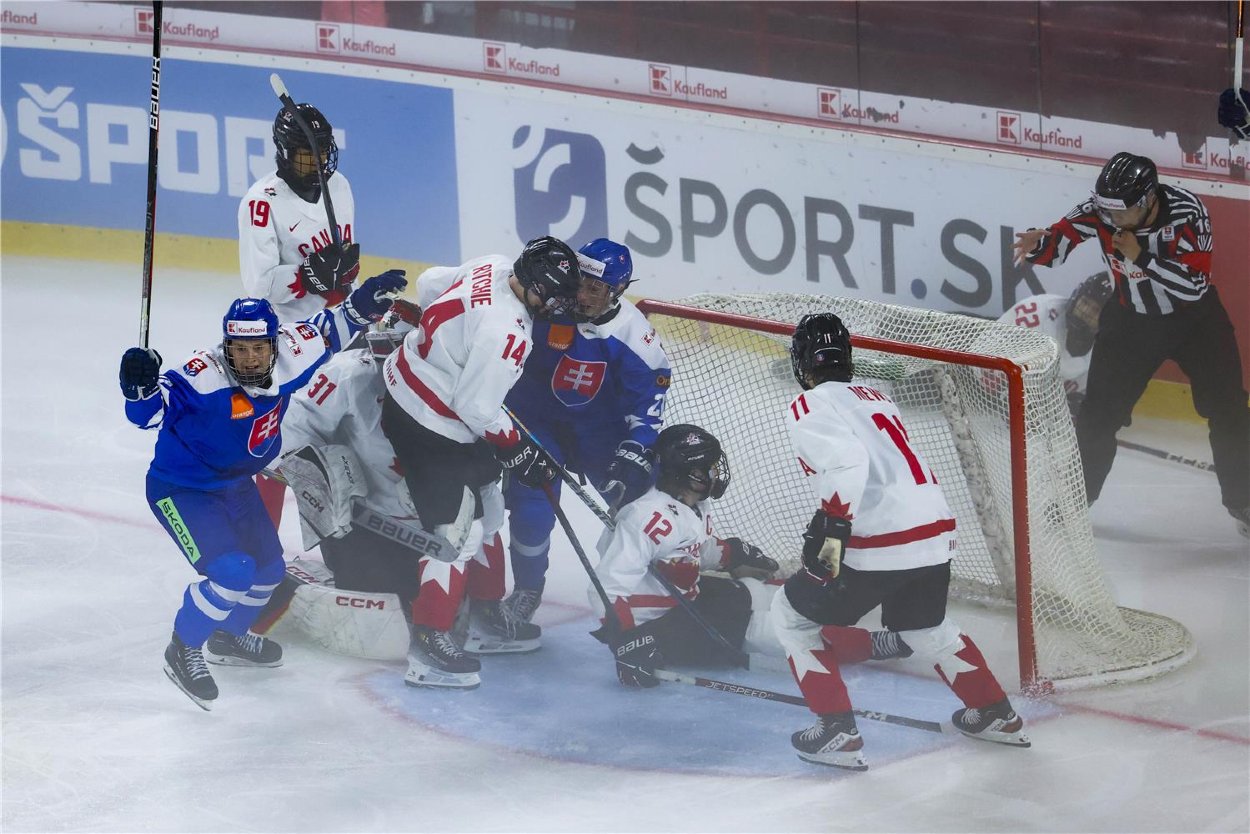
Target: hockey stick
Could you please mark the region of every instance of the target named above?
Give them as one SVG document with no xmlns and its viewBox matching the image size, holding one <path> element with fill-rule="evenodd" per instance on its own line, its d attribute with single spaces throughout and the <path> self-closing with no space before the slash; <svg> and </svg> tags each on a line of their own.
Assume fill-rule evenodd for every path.
<svg viewBox="0 0 1250 834">
<path fill-rule="evenodd" d="M 624 630 L 618 614 L 612 606 L 604 589 L 569 521 L 559 503 L 550 484 L 544 484 L 543 489 L 555 513 L 556 517 L 573 547 L 605 609 L 605 618 L 609 620 L 611 627 L 619 636 Z"/>
<path fill-rule="evenodd" d="M 550 467 L 574 492 L 602 523 L 614 530 L 615 523 L 613 517 L 605 511 L 572 474 L 559 463 L 517 416 L 513 411 L 504 405 L 503 409 L 518 427 L 544 454 Z"/>
<path fill-rule="evenodd" d="M 648 568 L 649 573 L 663 585 L 668 593 L 676 600 L 679 605 L 711 639 L 727 651 L 735 664 L 740 667 L 746 669 L 750 668 L 749 654 L 734 646 L 713 626 L 706 620 L 690 600 L 686 598 L 674 584 L 657 569 L 654 563 L 649 563 Z"/>
<path fill-rule="evenodd" d="M 1117 438 L 1117 445 L 1123 448 L 1144 453 L 1168 461 L 1188 466 L 1203 471 L 1215 471 L 1214 465 L 1194 458 L 1190 458 L 1178 455 L 1133 442 Z"/>
<path fill-rule="evenodd" d="M 296 104 L 291 97 L 277 72 L 270 75 L 270 83 L 273 90 L 308 140 L 315 162 L 320 189 L 327 216 L 332 242 L 342 252 L 341 237 L 335 216 L 332 202 L 322 168 L 320 149 L 317 144 L 316 139 L 310 127 L 299 112 Z"/>
<path fill-rule="evenodd" d="M 155 225 L 159 121 L 160 66 L 163 1 L 153 0 L 153 41 L 150 95 L 148 160 L 145 227 L 142 278 L 139 346 L 146 349 L 149 343 L 149 321 L 150 317 Z"/>
<path fill-rule="evenodd" d="M 1238 0 L 1237 7 L 1237 17 L 1235 33 L 1235 43 L 1234 66 L 1232 89 L 1244 108 L 1250 109 L 1250 107 L 1240 93 L 1242 81 L 1243 67 L 1243 8 L 1244 0 Z"/>
<path fill-rule="evenodd" d="M 807 702 L 801 697 L 773 691 L 760 689 L 730 682 L 676 673 L 663 669 L 655 669 L 654 676 L 662 680 L 696 686 L 757 699 L 781 702 L 807 708 Z M 853 713 L 858 717 L 939 734 L 952 733 L 949 729 L 941 723 L 875 711 L 854 709 Z"/>
</svg>

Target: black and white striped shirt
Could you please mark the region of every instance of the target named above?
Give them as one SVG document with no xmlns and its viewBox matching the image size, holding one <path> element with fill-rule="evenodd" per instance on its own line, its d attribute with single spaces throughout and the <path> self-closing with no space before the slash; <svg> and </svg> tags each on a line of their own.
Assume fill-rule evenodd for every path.
<svg viewBox="0 0 1250 834">
<path fill-rule="evenodd" d="M 1133 261 L 1125 260 L 1111 243 L 1115 229 L 1099 221 L 1092 199 L 1085 201 L 1048 229 L 1039 244 L 1026 258 L 1029 262 L 1043 267 L 1064 262 L 1075 246 L 1092 237 L 1097 237 L 1104 257 L 1114 276 L 1116 296 L 1121 304 L 1145 315 L 1167 315 L 1201 298 L 1209 289 L 1212 258 L 1212 240 L 1210 219 L 1206 209 L 1197 196 L 1187 190 L 1168 185 L 1160 185 L 1158 195 L 1158 209 L 1154 223 L 1135 232 L 1142 253 Z"/>
</svg>

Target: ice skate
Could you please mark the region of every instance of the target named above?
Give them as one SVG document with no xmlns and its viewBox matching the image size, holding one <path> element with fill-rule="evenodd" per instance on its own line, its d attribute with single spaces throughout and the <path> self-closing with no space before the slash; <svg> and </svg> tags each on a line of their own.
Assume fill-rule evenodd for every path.
<svg viewBox="0 0 1250 834">
<path fill-rule="evenodd" d="M 530 623 L 541 602 L 543 593 L 541 589 L 537 590 L 514 588 L 513 592 L 501 604 L 514 620 L 525 623 Z"/>
<path fill-rule="evenodd" d="M 210 663 L 219 665 L 268 668 L 281 666 L 283 653 L 281 646 L 273 640 L 255 634 L 249 631 L 239 637 L 224 631 L 217 630 L 209 638 L 205 647 L 206 660 Z"/>
<path fill-rule="evenodd" d="M 218 689 L 205 661 L 200 647 L 187 647 L 175 632 L 165 651 L 165 662 L 164 671 L 168 678 L 194 702 L 204 710 L 211 710 L 213 701 L 218 697 Z"/>
<path fill-rule="evenodd" d="M 801 759 L 814 763 L 858 771 L 866 771 L 868 766 L 862 751 L 863 742 L 856 725 L 853 712 L 820 715 L 812 727 L 792 734 L 791 741 Z"/>
<path fill-rule="evenodd" d="M 885 630 L 871 632 L 872 653 L 870 660 L 902 659 L 910 657 L 913 653 L 912 649 L 901 639 L 897 632 Z"/>
<path fill-rule="evenodd" d="M 1250 507 L 1239 510 L 1235 510 L 1229 507 L 1229 513 L 1235 520 L 1237 529 L 1240 535 L 1246 538 L 1250 538 Z"/>
<path fill-rule="evenodd" d="M 541 627 L 518 619 L 498 600 L 469 600 L 470 611 L 468 628 L 464 643 L 464 651 L 477 654 L 527 653 L 541 648 Z"/>
<path fill-rule="evenodd" d="M 1020 747 L 1031 747 L 1031 742 L 1023 730 L 1023 721 L 1011 707 L 1009 700 L 1005 699 L 997 703 L 980 709 L 968 708 L 957 710 L 952 717 L 953 725 L 968 737 Z"/>
<path fill-rule="evenodd" d="M 408 653 L 409 667 L 405 676 L 406 685 L 418 687 L 473 689 L 480 685 L 480 661 L 466 654 L 456 645 L 449 632 L 438 631 L 428 626 L 414 625 L 411 632 L 411 639 Z"/>
</svg>

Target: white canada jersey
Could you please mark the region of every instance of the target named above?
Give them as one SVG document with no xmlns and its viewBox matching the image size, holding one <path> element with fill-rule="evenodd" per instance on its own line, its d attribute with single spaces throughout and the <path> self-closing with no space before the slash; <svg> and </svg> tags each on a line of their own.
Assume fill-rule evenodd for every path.
<svg viewBox="0 0 1250 834">
<path fill-rule="evenodd" d="M 409 500 L 404 500 L 408 493 L 390 442 L 381 430 L 381 415 L 385 389 L 381 373 L 381 361 L 366 348 L 342 352 L 321 367 L 304 390 L 294 395 L 283 423 L 283 455 L 307 445 L 322 447 L 331 443 L 348 446 L 361 462 L 368 494 L 362 501 L 369 508 L 383 515 L 398 518 L 414 517 L 416 511 Z"/>
<path fill-rule="evenodd" d="M 1067 331 L 1066 312 L 1069 302 L 1068 296 L 1053 294 L 1041 294 L 1024 299 L 999 317 L 998 322 L 1037 330 L 1052 338 L 1059 347 L 1059 374 L 1066 393 L 1080 393 L 1084 395 L 1092 351 L 1088 351 L 1082 356 L 1074 356 L 1067 349 Z"/>
<path fill-rule="evenodd" d="M 883 393 L 864 383 L 827 381 L 793 399 L 787 421 L 792 448 L 826 514 L 851 520 L 852 532 L 842 562 L 857 570 L 890 571 L 944 563 L 953 558 L 955 519 L 930 467 L 910 443 L 897 406 Z"/>
<path fill-rule="evenodd" d="M 503 410 L 504 399 L 521 374 L 531 347 L 532 317 L 509 285 L 513 261 L 499 254 L 474 259 L 456 268 L 436 267 L 425 271 L 417 281 L 417 300 L 423 310 L 420 325 L 407 335 L 402 345 L 386 359 L 384 381 L 395 401 L 422 426 L 456 442 L 470 443 L 482 437 L 496 445 L 508 446 L 520 439 L 511 420 Z"/>
<path fill-rule="evenodd" d="M 617 515 L 615 531 L 605 531 L 599 542 L 600 561 L 596 571 L 607 595 L 624 628 L 631 628 L 659 617 L 678 604 L 661 583 L 647 569 L 652 562 L 690 600 L 697 598 L 699 570 L 721 568 L 725 555 L 719 539 L 715 536 L 710 501 L 706 500 L 691 508 L 665 492 L 653 488 L 638 499 L 624 506 Z M 602 603 L 592 585 L 590 592 L 591 605 L 600 617 L 604 615 Z"/>
<path fill-rule="evenodd" d="M 242 199 L 238 212 L 240 268 L 244 288 L 248 295 L 269 300 L 281 322 L 307 319 L 328 304 L 342 299 L 324 297 L 306 292 L 300 287 L 296 270 L 307 256 L 331 244 L 332 238 L 323 199 L 310 203 L 297 196 L 275 171 L 255 182 Z M 349 182 L 343 174 L 335 173 L 327 182 L 343 244 L 354 242 L 354 199 Z"/>
</svg>

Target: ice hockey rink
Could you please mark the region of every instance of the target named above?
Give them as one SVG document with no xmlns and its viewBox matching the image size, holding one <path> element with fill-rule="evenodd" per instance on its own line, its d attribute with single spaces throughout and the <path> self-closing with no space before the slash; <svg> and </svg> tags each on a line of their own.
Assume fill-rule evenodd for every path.
<svg viewBox="0 0 1250 834">
<path fill-rule="evenodd" d="M 217 669 L 221 695 L 213 712 L 203 712 L 164 678 L 161 659 L 182 590 L 194 576 L 145 506 L 142 483 L 155 437 L 127 424 L 116 382 L 119 353 L 138 339 L 140 271 L 133 265 L 4 257 L 2 269 L 2 573 L 3 830 L 8 831 L 1056 831 L 1248 831 L 1250 821 L 1250 547 L 1221 506 L 1213 474 L 1123 449 L 1092 517 L 1098 552 L 1118 603 L 1175 617 L 1192 631 L 1199 653 L 1185 668 L 1152 681 L 1014 702 L 1029 721 L 1033 748 L 1021 750 L 862 720 L 870 771 L 856 774 L 807 765 L 793 756 L 788 734 L 811 723 L 804 709 L 672 684 L 645 692 L 619 688 L 608 652 L 585 634 L 592 628 L 582 567 L 557 529 L 547 593 L 537 621 L 546 628 L 544 649 L 530 656 L 485 658 L 480 690 L 460 694 L 405 688 L 404 665 L 341 657 L 291 638 L 281 669 Z M 170 364 L 219 339 L 221 314 L 241 289 L 236 276 L 165 268 L 158 249 L 150 340 Z M 846 670 L 856 707 L 946 721 L 958 702 L 924 667 L 877 665 Z M 1005 686 L 1017 687 L 1013 623 L 1001 616 L 958 607 L 952 613 L 980 643 Z M 1203 429 L 1139 421 L 1124 436 L 1182 455 L 1210 460 Z M 755 671 L 717 675 L 783 692 L 798 692 L 788 675 Z M 598 524 L 574 497 L 564 501 L 582 542 L 592 551 Z M 290 558 L 302 552 L 291 503 L 281 531 Z"/>
</svg>

